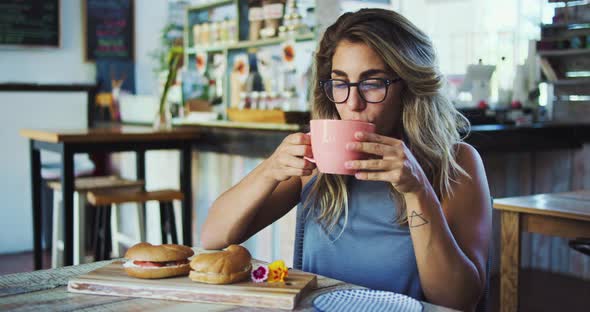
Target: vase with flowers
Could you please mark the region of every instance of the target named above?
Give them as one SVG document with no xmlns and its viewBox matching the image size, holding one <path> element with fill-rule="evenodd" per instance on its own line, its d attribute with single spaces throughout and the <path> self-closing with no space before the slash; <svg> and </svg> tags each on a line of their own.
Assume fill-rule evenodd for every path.
<svg viewBox="0 0 590 312">
<path fill-rule="evenodd" d="M 168 92 L 175 82 L 178 71 L 182 61 L 183 52 L 181 47 L 175 47 L 170 50 L 168 57 L 168 69 L 165 81 L 160 98 L 160 102 L 156 114 L 153 125 L 154 129 L 161 130 L 166 130 L 172 128 L 172 118 L 167 97 L 168 99 Z"/>
</svg>

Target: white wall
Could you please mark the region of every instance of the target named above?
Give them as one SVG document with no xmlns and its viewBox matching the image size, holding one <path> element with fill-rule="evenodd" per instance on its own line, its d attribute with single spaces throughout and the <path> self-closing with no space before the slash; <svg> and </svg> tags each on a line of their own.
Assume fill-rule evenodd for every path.
<svg viewBox="0 0 590 312">
<path fill-rule="evenodd" d="M 0 83 L 13 82 L 63 84 L 94 83 L 96 73 L 94 63 L 85 63 L 84 56 L 81 0 L 63 0 L 61 4 L 60 12 L 61 16 L 61 48 L 0 48 Z M 135 26 L 136 86 L 137 94 L 153 94 L 155 85 L 155 75 L 152 70 L 156 63 L 148 54 L 156 49 L 160 44 L 160 37 L 161 31 L 165 25 L 167 16 L 167 1 L 136 1 L 135 18 Z"/>
<path fill-rule="evenodd" d="M 7 253 L 32 250 L 32 232 L 29 158 L 27 141 L 18 135 L 18 130 L 25 128 L 82 128 L 86 126 L 87 106 L 85 93 L 56 93 L 0 92 L 0 104 L 3 110 L 0 116 L 0 141 L 4 147 L 0 157 L 0 200 L 0 253 Z M 95 83 L 95 67 L 93 63 L 85 63 L 84 58 L 81 0 L 62 0 L 60 9 L 61 19 L 61 48 L 0 48 L 0 83 L 15 83 L 68 84 Z M 160 30 L 166 25 L 167 1 L 136 1 L 135 23 L 136 41 L 136 89 L 139 94 L 153 94 L 155 79 L 152 69 L 154 62 L 148 54 L 159 45 Z M 148 156 L 147 167 L 152 162 Z"/>
<path fill-rule="evenodd" d="M 84 63 L 81 9 L 81 0 L 66 0 L 60 2 L 61 32 L 61 48 L 0 48 L 0 83 L 11 82 L 42 83 L 93 83 L 95 79 L 95 69 L 92 63 Z"/>
<path fill-rule="evenodd" d="M 135 13 L 135 29 L 136 37 L 135 41 L 136 47 L 135 55 L 136 59 L 136 94 L 155 94 L 156 86 L 156 77 L 153 70 L 157 64 L 149 54 L 160 46 L 160 40 L 161 32 L 166 23 L 168 1 L 135 1 L 136 8 Z"/>
<path fill-rule="evenodd" d="M 85 102 L 86 94 L 82 92 L 54 93 L 0 92 L 0 104 L 2 108 L 2 114 L 0 114 L 0 141 L 4 147 L 0 157 L 0 253 L 5 253 L 32 250 L 32 228 L 31 190 L 28 141 L 19 135 L 19 130 L 23 128 L 55 128 L 59 129 L 72 128 L 83 128 L 86 124 L 86 106 L 79 104 Z"/>
</svg>

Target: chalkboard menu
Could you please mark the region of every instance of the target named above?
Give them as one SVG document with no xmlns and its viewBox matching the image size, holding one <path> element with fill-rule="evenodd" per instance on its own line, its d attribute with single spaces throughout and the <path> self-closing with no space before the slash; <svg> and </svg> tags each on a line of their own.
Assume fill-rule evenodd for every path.
<svg viewBox="0 0 590 312">
<path fill-rule="evenodd" d="M 59 47 L 60 43 L 60 35 L 59 0 L 0 0 L 0 45 L 19 45 L 42 46 L 48 46 Z"/>
<path fill-rule="evenodd" d="M 86 41 L 85 48 L 86 60 L 106 59 L 119 60 L 134 60 L 134 11 L 133 0 L 86 0 L 84 9 L 85 13 Z"/>
</svg>

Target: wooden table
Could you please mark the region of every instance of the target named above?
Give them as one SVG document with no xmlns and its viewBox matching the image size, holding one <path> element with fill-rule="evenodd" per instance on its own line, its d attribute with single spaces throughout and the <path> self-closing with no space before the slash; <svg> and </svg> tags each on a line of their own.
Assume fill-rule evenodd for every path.
<svg viewBox="0 0 590 312">
<path fill-rule="evenodd" d="M 145 180 L 145 152 L 149 150 L 172 149 L 180 150 L 180 187 L 185 196 L 182 202 L 183 238 L 183 244 L 192 246 L 192 200 L 191 169 L 191 147 L 198 135 L 198 130 L 188 128 L 157 131 L 149 127 L 127 126 L 113 126 L 105 128 L 66 130 L 37 130 L 25 129 L 20 131 L 21 136 L 28 138 L 30 142 L 30 157 L 32 196 L 32 205 L 35 269 L 42 269 L 41 245 L 42 227 L 41 190 L 41 167 L 40 150 L 48 150 L 61 154 L 61 182 L 63 193 L 64 223 L 64 265 L 73 265 L 73 204 L 74 182 L 73 158 L 76 153 L 135 151 L 136 155 L 136 174 L 138 180 Z"/>
<path fill-rule="evenodd" d="M 520 257 L 520 248 L 521 232 L 527 232 L 571 238 L 584 237 L 590 237 L 590 190 L 563 193 L 543 194 L 495 199 L 493 207 L 501 211 L 501 236 L 500 303 L 501 311 L 518 311 L 518 285 Z"/>
<path fill-rule="evenodd" d="M 52 311 L 130 311 L 185 311 L 189 312 L 200 311 L 268 311 L 271 309 L 249 308 L 227 305 L 185 302 L 135 298 L 87 295 L 71 293 L 67 293 L 66 286 L 69 278 L 86 273 L 109 263 L 109 260 L 100 262 L 54 269 L 0 276 L 0 311 L 21 310 L 33 311 L 37 310 Z M 318 283 L 316 288 L 311 292 L 303 297 L 295 311 L 313 311 L 313 299 L 323 293 L 339 289 L 363 288 L 355 285 L 324 277 L 318 275 Z M 425 312 L 451 312 L 455 310 L 423 302 Z"/>
</svg>

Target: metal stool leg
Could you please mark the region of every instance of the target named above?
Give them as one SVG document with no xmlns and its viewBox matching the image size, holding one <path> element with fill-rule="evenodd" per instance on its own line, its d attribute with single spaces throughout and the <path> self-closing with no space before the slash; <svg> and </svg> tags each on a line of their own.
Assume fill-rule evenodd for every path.
<svg viewBox="0 0 590 312">
<path fill-rule="evenodd" d="M 86 202 L 86 208 L 88 213 L 86 219 L 87 226 L 90 230 L 86 232 L 85 245 L 85 250 L 89 250 L 94 251 L 94 243 L 96 239 L 96 231 L 97 217 L 96 213 L 97 207 Z M 89 214 L 92 217 L 88 217 Z"/>
<path fill-rule="evenodd" d="M 109 206 L 104 206 L 106 207 L 102 207 L 107 211 L 105 211 L 104 224 L 105 227 L 104 232 L 104 259 L 106 260 L 111 259 L 110 254 L 112 247 L 111 225 L 110 221 L 111 219 L 111 207 Z"/>
<path fill-rule="evenodd" d="M 63 266 L 63 254 L 62 252 L 63 248 L 58 248 L 62 245 L 63 237 L 63 226 L 61 221 L 62 215 L 61 192 L 57 191 L 53 191 L 53 221 L 52 238 L 51 267 L 55 268 Z"/>
<path fill-rule="evenodd" d="M 173 245 L 174 244 L 178 244 L 177 230 L 176 227 L 176 221 L 174 209 L 173 202 L 169 202 L 167 203 L 168 207 L 168 223 L 169 227 L 168 228 L 171 235 Z"/>
<path fill-rule="evenodd" d="M 145 242 L 146 240 L 146 233 L 144 225 L 145 225 L 145 217 L 144 213 L 143 204 L 139 203 L 136 206 L 137 216 L 136 221 L 137 219 L 137 228 L 139 233 L 138 237 L 140 242 Z"/>
<path fill-rule="evenodd" d="M 73 249 L 74 257 L 74 265 L 85 263 L 85 256 L 86 252 L 85 248 L 86 228 L 86 194 L 80 194 L 77 190 L 74 194 L 74 251 Z"/>
<path fill-rule="evenodd" d="M 96 206 L 95 209 L 95 215 L 94 240 L 93 244 L 94 248 L 94 261 L 99 261 L 101 256 L 100 248 L 101 244 L 101 229 L 102 221 L 101 223 L 102 217 L 102 207 L 100 206 Z"/>
<path fill-rule="evenodd" d="M 110 219 L 112 243 L 112 253 L 113 257 L 118 258 L 120 253 L 119 252 L 119 248 L 120 244 L 119 235 L 120 232 L 119 227 L 118 207 L 117 204 L 112 204 L 111 207 L 111 214 L 112 214 Z"/>
<path fill-rule="evenodd" d="M 162 241 L 162 244 L 166 244 L 168 240 L 168 237 L 166 227 L 167 214 L 166 213 L 166 206 L 164 202 L 159 202 L 160 208 L 160 225 Z"/>
</svg>

